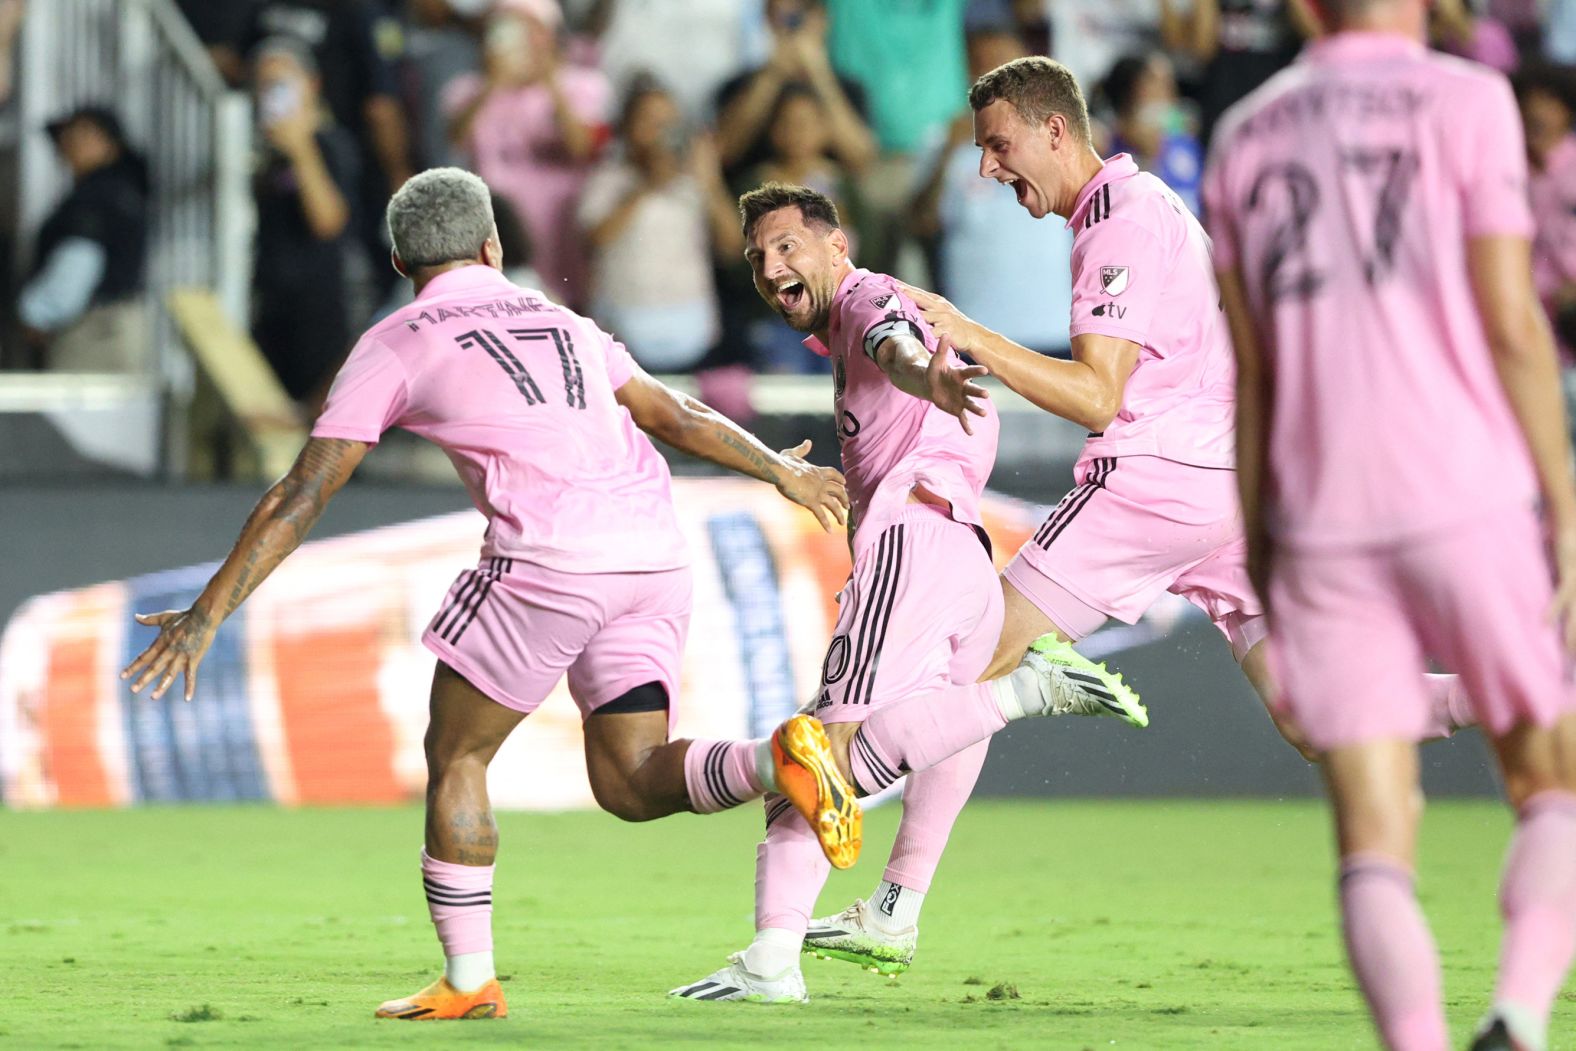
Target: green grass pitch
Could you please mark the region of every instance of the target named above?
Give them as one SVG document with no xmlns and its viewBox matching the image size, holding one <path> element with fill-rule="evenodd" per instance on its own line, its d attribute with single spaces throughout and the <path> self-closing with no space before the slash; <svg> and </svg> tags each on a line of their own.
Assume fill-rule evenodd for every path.
<svg viewBox="0 0 1576 1051">
<path fill-rule="evenodd" d="M 256 1047 L 297 1049 L 461 1044 L 567 1048 L 778 1048 L 1337 1049 L 1375 1046 L 1339 954 L 1325 813 L 1313 802 L 980 803 L 965 812 L 928 903 L 915 969 L 891 982 L 834 962 L 805 960 L 813 1003 L 789 1008 L 666 1002 L 665 990 L 708 973 L 749 937 L 758 810 L 629 826 L 600 814 L 500 816 L 503 847 L 495 898 L 496 952 L 512 1012 L 507 1022 L 377 1023 L 370 1015 L 378 1001 L 415 990 L 435 975 L 438 956 L 416 873 L 421 821 L 417 809 L 301 811 L 232 807 L 63 813 L 0 813 L 0 955 L 8 981 L 0 1006 L 0 1046 L 11 1048 Z M 1442 948 L 1453 1034 L 1461 1047 L 1491 988 L 1497 936 L 1494 895 L 1509 819 L 1491 803 L 1440 802 L 1426 816 L 1420 891 Z M 820 906 L 829 911 L 874 888 L 898 815 L 889 807 L 869 816 L 864 861 L 831 879 Z M 1566 990 L 1552 1025 L 1555 1047 L 1576 1047 L 1576 992 Z"/>
</svg>

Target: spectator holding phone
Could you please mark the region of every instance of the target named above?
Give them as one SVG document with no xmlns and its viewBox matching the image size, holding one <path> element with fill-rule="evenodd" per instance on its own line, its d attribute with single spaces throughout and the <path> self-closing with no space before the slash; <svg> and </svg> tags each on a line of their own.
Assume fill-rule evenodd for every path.
<svg viewBox="0 0 1576 1051">
<path fill-rule="evenodd" d="M 618 154 L 604 162 L 588 182 L 579 209 L 579 223 L 593 251 L 592 317 L 622 340 L 643 367 L 656 372 L 688 371 L 698 364 L 718 338 L 719 306 L 712 265 L 714 255 L 735 256 L 744 249 L 735 206 L 725 187 L 715 146 L 708 137 L 688 135 L 677 100 L 655 79 L 636 79 L 620 112 Z"/>
<path fill-rule="evenodd" d="M 450 85 L 445 98 L 451 138 L 473 158 L 475 171 L 514 206 L 536 250 L 535 261 L 549 293 L 572 307 L 583 307 L 586 301 L 586 262 L 574 210 L 605 132 L 612 94 L 606 77 L 597 70 L 564 62 L 559 35 L 562 14 L 554 0 L 502 0 L 487 26 L 484 43 L 484 75 L 461 78 Z"/>
<path fill-rule="evenodd" d="M 318 71 L 311 50 L 293 38 L 277 37 L 265 41 L 254 51 L 253 76 L 262 151 L 254 186 L 257 216 L 253 336 L 291 398 L 308 403 L 321 396 L 348 348 L 351 324 L 346 312 L 346 251 L 351 242 L 354 198 L 359 178 L 358 155 L 354 137 L 336 124 L 320 96 Z"/>
<path fill-rule="evenodd" d="M 826 45 L 827 17 L 821 0 L 767 0 L 766 12 L 773 45 L 769 61 L 726 82 L 717 92 L 718 144 L 724 166 L 730 173 L 749 169 L 762 162 L 770 150 L 768 136 L 788 91 L 807 94 L 818 107 L 824 127 L 825 151 L 847 170 L 859 174 L 875 156 L 875 141 L 863 117 L 864 91 L 857 83 L 834 73 Z"/>
</svg>

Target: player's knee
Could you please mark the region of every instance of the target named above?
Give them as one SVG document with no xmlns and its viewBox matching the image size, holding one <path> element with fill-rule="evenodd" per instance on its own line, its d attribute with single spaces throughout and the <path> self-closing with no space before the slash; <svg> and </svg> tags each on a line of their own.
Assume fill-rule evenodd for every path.
<svg viewBox="0 0 1576 1051">
<path fill-rule="evenodd" d="M 470 740 L 465 735 L 447 732 L 437 724 L 429 724 L 424 740 L 424 751 L 430 780 L 435 781 L 467 765 L 479 765 L 484 771 L 492 749 L 490 743 Z"/>
<path fill-rule="evenodd" d="M 650 821 L 663 816 L 670 811 L 656 805 L 642 795 L 626 781 L 611 784 L 593 779 L 592 784 L 593 796 L 600 808 L 620 820 L 633 823 Z"/>
</svg>

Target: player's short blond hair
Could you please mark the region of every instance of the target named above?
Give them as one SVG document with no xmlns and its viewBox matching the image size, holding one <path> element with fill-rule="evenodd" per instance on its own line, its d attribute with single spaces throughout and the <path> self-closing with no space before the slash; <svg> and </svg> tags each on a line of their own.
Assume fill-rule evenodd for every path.
<svg viewBox="0 0 1576 1051">
<path fill-rule="evenodd" d="M 1024 121 L 1032 125 L 1039 125 L 1053 115 L 1062 115 L 1085 143 L 1093 141 L 1086 99 L 1073 74 L 1064 64 L 1042 56 L 1030 56 L 1012 60 L 980 76 L 969 90 L 969 104 L 976 113 L 997 101 L 1007 101 Z"/>
</svg>

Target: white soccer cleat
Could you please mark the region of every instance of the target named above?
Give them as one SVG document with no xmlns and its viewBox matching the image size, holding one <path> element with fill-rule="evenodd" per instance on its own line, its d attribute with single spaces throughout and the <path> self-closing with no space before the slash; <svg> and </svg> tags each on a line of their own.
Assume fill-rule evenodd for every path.
<svg viewBox="0 0 1576 1051">
<path fill-rule="evenodd" d="M 870 916 L 868 902 L 860 899 L 837 915 L 812 920 L 801 951 L 822 959 L 833 959 L 851 962 L 873 973 L 894 977 L 908 969 L 912 962 L 917 942 L 917 926 L 895 933 L 889 933 L 876 924 Z"/>
<path fill-rule="evenodd" d="M 768 1004 L 809 1002 L 802 972 L 797 965 L 791 965 L 776 976 L 769 977 L 753 974 L 744 965 L 742 951 L 728 956 L 729 965 L 694 983 L 671 990 L 668 995 L 672 998 L 717 1002 L 737 1001 Z"/>
<path fill-rule="evenodd" d="M 1124 683 L 1120 674 L 1108 671 L 1103 663 L 1096 663 L 1078 653 L 1069 642 L 1048 634 L 1035 641 L 1026 652 L 1020 667 L 1030 669 L 1035 673 L 1046 714 L 1109 715 L 1117 717 L 1136 727 L 1147 727 L 1149 716 L 1137 693 Z"/>
</svg>

